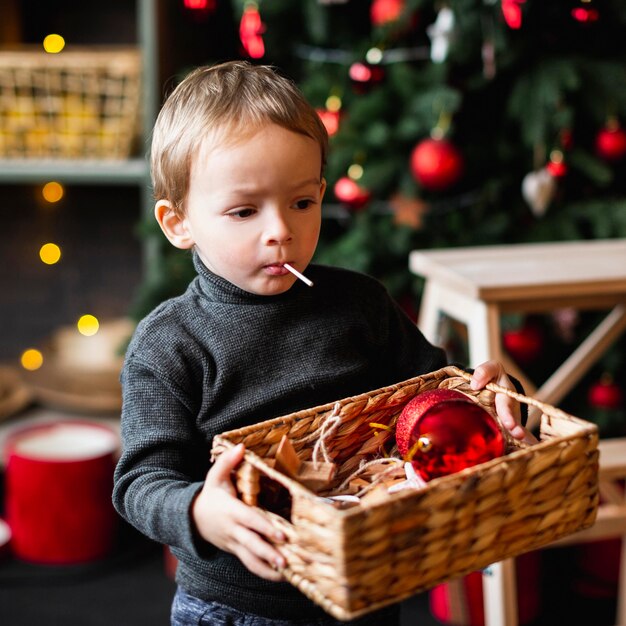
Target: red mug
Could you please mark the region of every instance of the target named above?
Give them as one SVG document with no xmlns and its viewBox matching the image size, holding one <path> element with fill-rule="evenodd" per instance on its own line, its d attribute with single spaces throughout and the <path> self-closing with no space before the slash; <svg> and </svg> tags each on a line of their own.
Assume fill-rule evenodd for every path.
<svg viewBox="0 0 626 626">
<path fill-rule="evenodd" d="M 113 429 L 100 423 L 68 420 L 27 427 L 16 432 L 9 437 L 5 450 L 6 463 L 6 518 L 12 532 L 11 547 L 14 556 L 27 561 L 45 564 L 68 564 L 92 561 L 106 556 L 113 547 L 117 518 L 111 500 L 114 465 L 119 442 L 118 433 Z"/>
</svg>

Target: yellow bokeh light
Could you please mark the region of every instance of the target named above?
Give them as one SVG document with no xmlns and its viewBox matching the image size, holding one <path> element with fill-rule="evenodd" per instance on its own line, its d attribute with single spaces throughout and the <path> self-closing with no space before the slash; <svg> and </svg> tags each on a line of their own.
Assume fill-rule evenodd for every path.
<svg viewBox="0 0 626 626">
<path fill-rule="evenodd" d="M 349 177 L 353 180 L 358 180 L 362 177 L 364 172 L 362 166 L 358 164 L 352 164 L 348 169 L 347 173 Z"/>
<path fill-rule="evenodd" d="M 43 44 L 44 50 L 48 53 L 55 54 L 61 52 L 65 46 L 65 42 L 64 38 L 60 35 L 56 34 L 48 34 L 44 39 Z"/>
<path fill-rule="evenodd" d="M 80 317 L 77 323 L 78 330 L 82 335 L 87 336 L 91 336 L 97 333 L 99 328 L 99 323 L 96 317 L 92 315 L 87 314 Z"/>
<path fill-rule="evenodd" d="M 328 111 L 336 112 L 340 110 L 342 106 L 342 102 L 340 96 L 332 95 L 327 98 L 326 103 L 326 107 Z"/>
<path fill-rule="evenodd" d="M 52 181 L 45 184 L 42 189 L 42 195 L 45 200 L 50 203 L 55 203 L 59 201 L 63 198 L 64 194 L 64 188 L 59 182 Z"/>
<path fill-rule="evenodd" d="M 27 370 L 32 371 L 39 369 L 43 364 L 43 355 L 39 350 L 31 348 L 26 350 L 22 353 L 20 361 L 23 368 Z"/>
<path fill-rule="evenodd" d="M 60 260 L 61 256 L 61 250 L 59 246 L 53 243 L 45 243 L 40 249 L 39 253 L 41 261 L 46 264 L 51 265 L 56 264 Z"/>
</svg>

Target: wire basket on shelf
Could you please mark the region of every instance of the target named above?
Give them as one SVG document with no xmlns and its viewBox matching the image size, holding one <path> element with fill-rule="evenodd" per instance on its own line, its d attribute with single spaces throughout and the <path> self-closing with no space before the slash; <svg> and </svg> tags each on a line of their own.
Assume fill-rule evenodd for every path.
<svg viewBox="0 0 626 626">
<path fill-rule="evenodd" d="M 141 57 L 138 48 L 120 47 L 101 47 L 68 48 L 57 54 L 48 54 L 40 48 L 25 47 L 17 49 L 0 50 L 0 158 L 69 159 L 127 159 L 133 151 L 139 131 L 141 96 Z"/>
<path fill-rule="evenodd" d="M 461 576 L 512 556 L 533 550 L 594 524 L 598 505 L 598 438 L 596 426 L 536 400 L 492 384 L 480 392 L 470 390 L 469 375 L 456 367 L 449 367 L 384 388 L 224 433 L 214 438 L 213 457 L 241 442 L 246 445 L 245 457 L 237 472 L 237 489 L 243 501 L 258 507 L 286 537 L 286 543 L 277 545 L 288 563 L 283 573 L 289 582 L 339 620 L 349 620 L 421 592 L 453 577 Z M 495 416 L 493 401 L 496 390 L 542 410 L 539 444 L 529 445 L 510 443 L 506 455 L 447 476 L 435 478 L 420 489 L 405 489 L 391 494 L 386 490 L 346 508 L 326 496 L 389 445 L 393 436 L 393 426 L 401 410 L 417 393 L 440 387 L 454 388 L 468 395 Z M 338 470 L 326 492 L 314 491 L 274 467 L 276 452 L 286 434 L 301 461 L 311 463 L 320 437 L 324 437 L 325 452 Z M 373 433 L 372 424 L 392 427 Z M 329 430 L 329 418 L 336 422 Z"/>
</svg>

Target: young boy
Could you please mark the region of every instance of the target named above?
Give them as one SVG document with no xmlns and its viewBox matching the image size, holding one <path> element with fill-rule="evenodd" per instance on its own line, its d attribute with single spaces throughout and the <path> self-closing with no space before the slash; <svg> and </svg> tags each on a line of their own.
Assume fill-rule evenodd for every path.
<svg viewBox="0 0 626 626">
<path fill-rule="evenodd" d="M 327 134 L 317 115 L 294 85 L 268 68 L 235 62 L 194 70 L 169 96 L 155 125 L 151 154 L 156 218 L 169 242 L 178 248 L 192 250 L 197 275 L 184 295 L 162 303 L 140 323 L 129 346 L 123 371 L 122 454 L 115 475 L 114 504 L 121 515 L 148 536 L 171 547 L 178 560 L 178 589 L 172 608 L 172 624 L 235 624 L 240 625 L 337 624 L 280 576 L 284 558 L 270 542 L 283 540 L 260 514 L 237 499 L 229 475 L 242 459 L 243 449 L 237 446 L 210 465 L 211 441 L 216 434 L 398 382 L 446 365 L 443 351 L 429 344 L 376 280 L 347 270 L 311 265 L 320 230 Z M 513 389 L 502 367 L 493 361 L 476 368 L 471 385 L 481 389 L 490 379 Z M 496 398 L 498 413 L 515 438 L 524 438 L 524 429 L 515 422 L 515 408 L 507 395 Z M 353 622 L 357 624 L 392 624 L 397 622 L 397 606 Z M 286 268 L 287 263 L 314 282 L 309 288 Z"/>
</svg>

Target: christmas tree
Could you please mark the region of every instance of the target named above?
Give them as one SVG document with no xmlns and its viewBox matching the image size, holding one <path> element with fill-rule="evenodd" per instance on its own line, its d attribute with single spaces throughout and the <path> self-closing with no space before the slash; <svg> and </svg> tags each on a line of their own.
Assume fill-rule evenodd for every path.
<svg viewBox="0 0 626 626">
<path fill-rule="evenodd" d="M 419 307 L 421 283 L 408 271 L 408 255 L 413 249 L 527 242 L 626 237 L 626 127 L 626 40 L 621 36 L 626 25 L 626 6 L 619 0 L 451 0 L 445 3 L 422 0 L 280 0 L 251 2 L 238 0 L 232 4 L 241 58 L 272 65 L 296 81 L 319 112 L 331 136 L 323 232 L 316 260 L 364 271 L 379 278 L 411 314 Z M 590 314 L 569 311 L 548 318 L 506 319 L 505 348 L 542 374 L 541 368 L 550 365 L 544 354 L 563 355 L 583 336 L 594 321 Z M 190 274 L 187 259 L 163 247 L 163 280 L 143 291 L 138 313 L 143 313 L 161 299 L 183 288 Z M 624 389 L 624 340 L 590 374 L 584 389 L 611 376 L 611 384 Z M 612 411 L 608 431 L 624 432 L 623 401 L 613 401 L 610 408 L 592 401 L 592 409 Z M 586 395 L 569 401 L 587 403 Z"/>
</svg>

